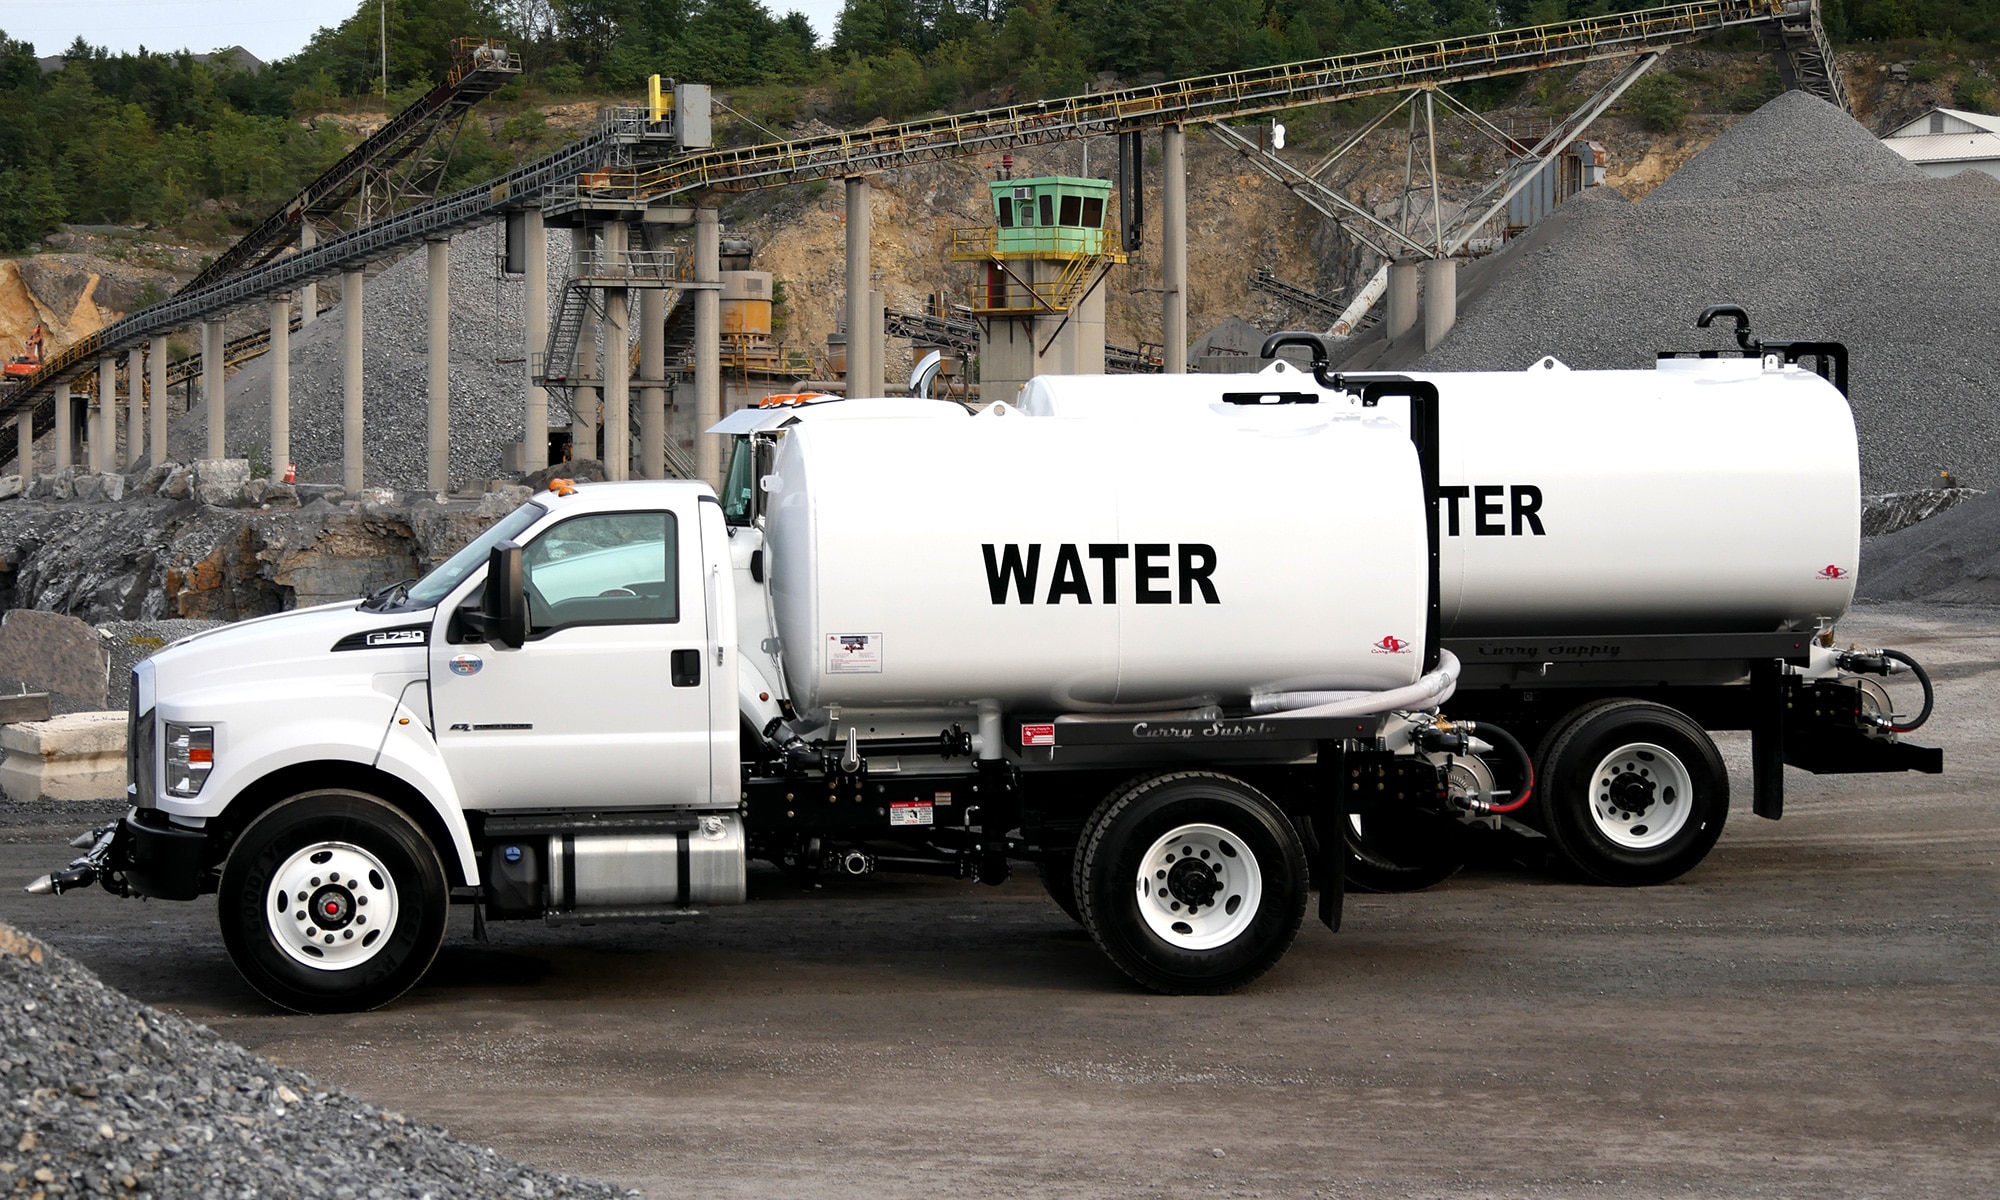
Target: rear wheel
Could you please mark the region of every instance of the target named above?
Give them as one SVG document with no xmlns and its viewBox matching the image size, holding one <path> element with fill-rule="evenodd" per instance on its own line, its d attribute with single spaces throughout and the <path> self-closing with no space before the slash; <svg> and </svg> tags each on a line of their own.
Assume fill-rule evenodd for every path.
<svg viewBox="0 0 2000 1200">
<path fill-rule="evenodd" d="M 1550 736 L 1545 752 L 1545 774 L 1538 792 L 1539 822 L 1563 858 L 1589 879 L 1616 886 L 1642 886 L 1668 882 L 1696 866 L 1713 847 L 1725 824 L 1729 801 L 1727 770 L 1706 732 L 1686 715 L 1665 706 L 1638 700 L 1616 700 L 1581 710 Z"/>
<path fill-rule="evenodd" d="M 1250 983 L 1276 963 L 1293 942 L 1303 918 L 1308 893 L 1304 850 L 1290 821 L 1260 792 L 1237 779 L 1209 772 L 1183 772 L 1140 780 L 1108 798 L 1091 818 L 1076 854 L 1074 882 L 1082 924 L 1113 962 L 1143 986 L 1168 994 L 1221 994 Z"/>
<path fill-rule="evenodd" d="M 248 983 L 273 1003 L 294 1010 L 317 1013 L 359 1011 L 384 1005 L 415 983 L 434 960 L 445 933 L 449 894 L 442 866 L 428 839 L 404 814 L 373 796 L 332 788 L 292 797 L 257 818 L 237 839 L 221 876 L 218 910 L 225 946 Z"/>
</svg>

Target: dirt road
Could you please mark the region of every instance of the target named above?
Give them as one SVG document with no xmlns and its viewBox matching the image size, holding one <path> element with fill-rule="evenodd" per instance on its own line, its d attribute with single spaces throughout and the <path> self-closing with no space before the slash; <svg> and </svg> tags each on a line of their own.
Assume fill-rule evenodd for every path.
<svg viewBox="0 0 2000 1200">
<path fill-rule="evenodd" d="M 336 1019 L 273 1015 L 238 979 L 221 952 L 212 900 L 186 905 L 119 901 L 94 891 L 50 900 L 0 888 L 0 915 L 71 952 L 119 987 L 368 1098 L 544 1166 L 630 1183 L 652 1195 L 867 1197 L 999 1196 L 1967 1196 L 2000 1194 L 2000 768 L 1990 738 L 2000 726 L 2000 617 L 1962 610 L 1864 608 L 1842 636 L 1902 646 L 1932 664 L 1941 681 L 1940 712 L 1921 736 L 1947 748 L 1947 775 L 1789 779 L 1789 815 L 1774 825 L 1748 813 L 1745 742 L 1728 743 L 1738 792 L 1730 825 L 1708 863 L 1673 886 L 1631 891 L 1587 887 L 1529 871 L 1472 871 L 1422 895 L 1351 897 L 1342 934 L 1310 924 L 1281 966 L 1245 994 L 1174 1000 L 1135 991 L 1026 876 L 1001 888 L 872 879 L 805 897 L 774 873 L 753 877 L 758 903 L 673 927 L 493 926 L 490 946 L 473 943 L 464 914 L 425 984 L 386 1011 Z M 64 860 L 69 823 L 16 813 L 0 853 L 0 881 L 24 880 Z"/>
</svg>

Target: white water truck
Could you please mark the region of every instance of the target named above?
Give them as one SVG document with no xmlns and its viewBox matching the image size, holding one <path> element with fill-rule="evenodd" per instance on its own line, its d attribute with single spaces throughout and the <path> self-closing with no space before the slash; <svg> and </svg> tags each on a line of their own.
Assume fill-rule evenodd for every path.
<svg viewBox="0 0 2000 1200">
<path fill-rule="evenodd" d="M 1000 883 L 1014 861 L 1036 861 L 1051 894 L 1133 980 L 1164 993 L 1223 993 L 1257 978 L 1287 950 L 1316 887 L 1319 919 L 1337 930 L 1350 863 L 1384 886 L 1406 886 L 1456 854 L 1460 831 L 1528 811 L 1538 794 L 1532 755 L 1493 718 L 1459 718 L 1454 692 L 1479 671 L 1500 673 L 1471 695 L 1489 710 L 1528 717 L 1580 707 L 1544 753 L 1561 784 L 1587 758 L 1599 877 L 1639 883 L 1685 871 L 1712 843 L 1727 806 L 1727 779 L 1704 732 L 1732 702 L 1759 736 L 1759 784 L 1786 759 L 1854 769 L 1939 769 L 1937 752 L 1900 742 L 1885 692 L 1859 675 L 1909 660 L 1824 646 L 1851 584 L 1797 615 L 1779 598 L 1766 627 L 1675 632 L 1539 631 L 1527 642 L 1446 639 L 1445 573 L 1451 489 L 1439 454 L 1453 376 L 1322 378 L 1310 404 L 1340 419 L 1235 422 L 1060 420 L 918 399 L 858 399 L 750 410 L 717 427 L 739 437 L 724 497 L 683 481 L 552 486 L 423 578 L 365 599 L 252 620 L 176 642 L 133 671 L 128 816 L 78 840 L 87 853 L 29 888 L 48 894 L 97 883 L 120 894 L 184 900 L 215 892 L 225 946 L 248 981 L 277 1005 L 334 1012 L 384 1004 L 420 978 L 442 943 L 450 904 L 471 905 L 476 937 L 490 920 L 662 921 L 745 900 L 753 856 L 799 876 L 901 871 Z M 1555 475 L 1506 476 L 1502 517 L 1553 539 L 1573 509 Z M 1625 845 L 1637 823 L 1674 825 L 1667 855 Z M 1472 482 L 1460 523 L 1491 524 L 1490 483 Z M 1600 486 L 1589 504 L 1651 504 Z M 1843 406 L 1845 468 L 1853 493 L 1853 429 Z M 1658 410 L 1661 427 L 1704 417 Z M 1471 565 L 1454 586 L 1481 594 Z M 1533 698 L 1568 686 L 1570 705 Z"/>
</svg>

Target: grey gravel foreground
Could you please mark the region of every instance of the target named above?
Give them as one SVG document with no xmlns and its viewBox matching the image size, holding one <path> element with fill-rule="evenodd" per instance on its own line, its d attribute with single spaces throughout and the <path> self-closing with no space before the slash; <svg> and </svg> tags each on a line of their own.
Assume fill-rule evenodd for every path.
<svg viewBox="0 0 2000 1200">
<path fill-rule="evenodd" d="M 490 1197 L 616 1197 L 638 1194 L 529 1168 L 337 1091 L 328 1091 L 305 1073 L 277 1066 L 199 1026 L 136 1003 L 67 957 L 4 923 L 0 927 L 0 1193 L 28 1196 L 253 1197 L 413 1198 Z"/>
</svg>

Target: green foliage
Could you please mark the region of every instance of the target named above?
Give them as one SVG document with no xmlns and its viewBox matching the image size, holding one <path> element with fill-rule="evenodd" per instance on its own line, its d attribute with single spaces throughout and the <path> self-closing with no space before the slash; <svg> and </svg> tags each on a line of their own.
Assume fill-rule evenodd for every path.
<svg viewBox="0 0 2000 1200">
<path fill-rule="evenodd" d="M 1960 108 L 1983 113 L 2000 113 L 2000 100 L 1992 80 L 1968 74 L 1960 78 L 1955 89 L 1955 101 Z"/>
<path fill-rule="evenodd" d="M 1629 88 L 1624 97 L 1624 106 L 1648 128 L 1657 132 L 1675 132 L 1683 127 L 1693 106 L 1686 94 L 1684 82 L 1670 73 L 1647 75 Z"/>
<path fill-rule="evenodd" d="M 1728 102 L 1729 111 L 1742 113 L 1754 111 L 1784 91 L 1783 79 L 1774 67 L 1766 65 L 1756 78 L 1732 94 Z"/>
<path fill-rule="evenodd" d="M 45 167 L 37 165 L 0 169 L 0 252 L 18 252 L 27 250 L 42 236 L 55 230 L 67 215 L 64 201 L 51 172 Z"/>
</svg>

